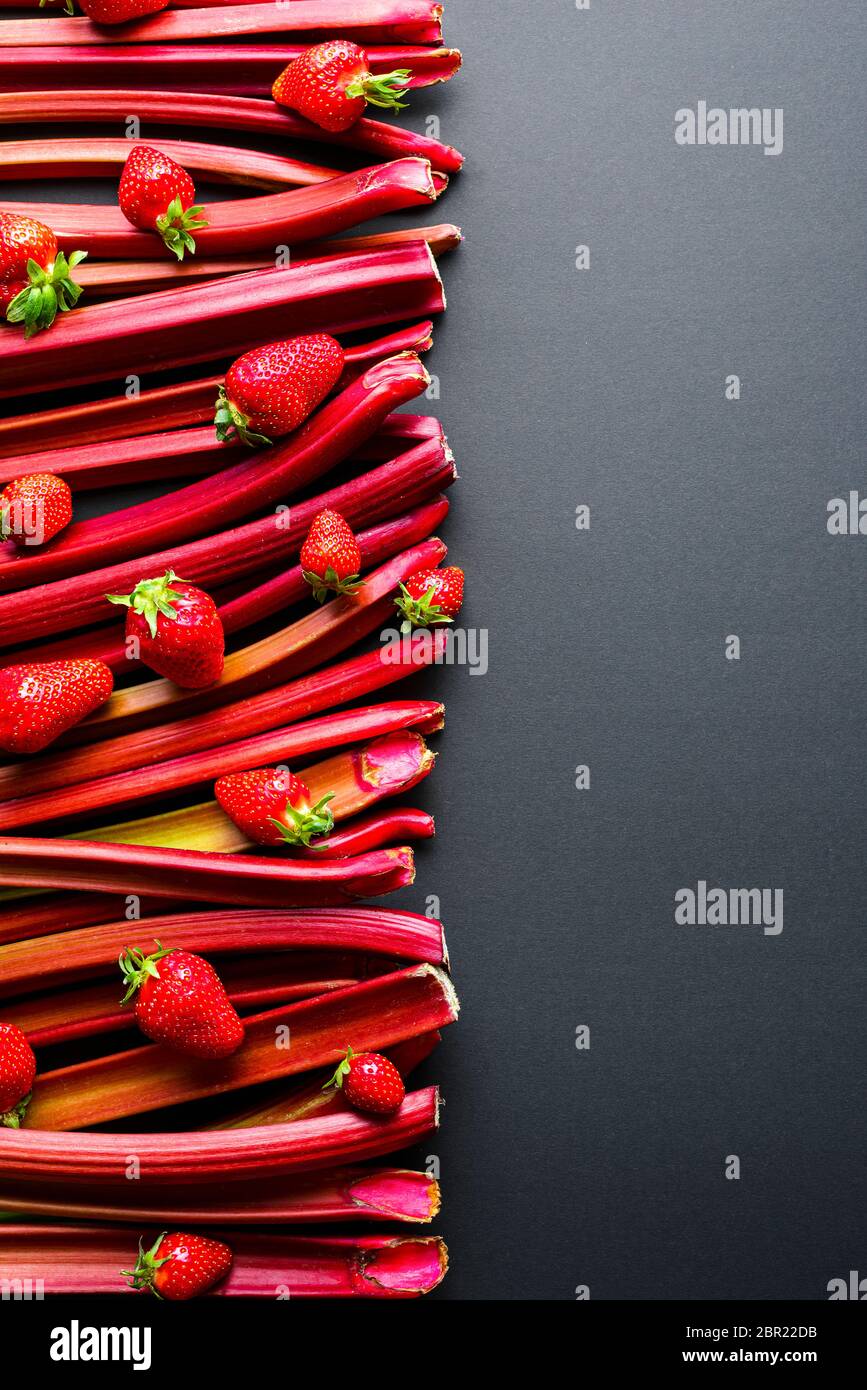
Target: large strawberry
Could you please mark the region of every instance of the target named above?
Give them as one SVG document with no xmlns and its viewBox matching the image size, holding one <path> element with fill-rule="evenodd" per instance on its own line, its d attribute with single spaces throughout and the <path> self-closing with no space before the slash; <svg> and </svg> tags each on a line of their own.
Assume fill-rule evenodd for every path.
<svg viewBox="0 0 867 1390">
<path fill-rule="evenodd" d="M 110 25 L 124 23 L 138 17 L 155 13 L 167 8 L 170 0 L 78 0 L 82 11 L 95 23 Z"/>
<path fill-rule="evenodd" d="M 267 768 L 253 771 L 222 776 L 215 784 L 215 796 L 220 806 L 235 824 L 255 843 L 266 845 L 297 844 L 308 846 L 313 838 L 328 835 L 333 827 L 333 816 L 328 806 L 333 797 L 327 794 L 312 806 L 309 788 L 302 780 L 286 770 Z"/>
<path fill-rule="evenodd" d="M 180 949 L 164 948 L 156 941 L 157 950 L 148 956 L 137 948 L 127 948 L 118 959 L 127 988 L 123 1004 L 135 997 L 134 1013 L 140 1030 L 152 1040 L 194 1057 L 209 1059 L 223 1058 L 237 1051 L 244 1039 L 243 1025 L 214 968 L 202 957 Z"/>
<path fill-rule="evenodd" d="M 361 553 L 353 531 L 342 515 L 326 508 L 314 517 L 300 553 L 300 562 L 303 576 L 311 586 L 317 601 L 322 602 L 329 591 L 342 594 L 349 594 L 357 590 L 361 565 Z"/>
<path fill-rule="evenodd" d="M 0 539 L 11 539 L 20 546 L 37 546 L 49 541 L 68 525 L 72 518 L 72 499 L 70 489 L 64 479 L 56 475 L 45 473 L 25 475 L 8 483 L 0 494 Z"/>
<path fill-rule="evenodd" d="M 225 639 L 223 626 L 213 599 L 202 590 L 177 578 L 171 569 L 160 578 L 141 581 L 130 595 L 107 595 L 109 602 L 127 607 L 126 638 L 136 640 L 139 657 L 144 663 L 182 688 L 197 689 L 213 685 L 223 671 Z"/>
<path fill-rule="evenodd" d="M 399 110 L 408 104 L 399 99 L 409 84 L 412 74 L 406 68 L 375 76 L 371 74 L 368 56 L 364 49 L 345 39 L 334 39 L 319 44 L 306 50 L 285 68 L 273 84 L 272 95 L 277 103 L 294 110 L 320 127 L 332 132 L 342 132 L 353 126 L 363 114 L 368 103 L 386 109 Z"/>
<path fill-rule="evenodd" d="M 238 439 L 249 445 L 269 444 L 272 439 L 292 432 L 310 415 L 335 385 L 344 370 L 344 355 L 340 344 L 328 334 L 316 333 L 277 342 L 248 351 L 231 366 L 218 396 L 215 420 L 217 437 L 221 442 Z"/>
<path fill-rule="evenodd" d="M 89 659 L 70 659 L 51 662 L 21 664 L 0 670 L 0 750 L 16 754 L 39 753 L 68 729 L 79 723 L 107 700 L 112 693 L 113 681 L 111 670 L 103 661 Z"/>
<path fill-rule="evenodd" d="M 87 252 L 77 251 L 67 257 L 59 252 L 56 237 L 50 228 L 35 219 L 22 214 L 0 211 L 0 308 L 10 323 L 24 323 L 26 338 L 52 325 L 58 310 L 65 312 L 75 306 L 82 292 L 81 287 L 70 278 L 70 273 L 86 256 Z"/>
<path fill-rule="evenodd" d="M 143 1241 L 139 1243 L 138 1260 L 134 1271 L 122 1271 L 130 1280 L 131 1287 L 140 1290 L 148 1289 L 158 1297 L 170 1301 L 185 1301 L 202 1295 L 227 1275 L 232 1267 L 233 1253 L 229 1246 L 221 1242 L 194 1234 L 179 1232 L 170 1233 L 163 1232 L 149 1250 L 145 1251 Z"/>
<path fill-rule="evenodd" d="M 14 1025 L 0 1022 L 0 1127 L 19 1128 L 29 1100 L 36 1074 L 36 1059 L 24 1033 Z"/>
<path fill-rule="evenodd" d="M 405 1091 L 403 1080 L 398 1070 L 387 1057 L 376 1053 L 355 1054 L 350 1046 L 331 1079 L 323 1089 L 342 1088 L 346 1099 L 356 1108 L 377 1114 L 390 1114 L 398 1110 L 404 1099 Z"/>
<path fill-rule="evenodd" d="M 408 578 L 405 584 L 400 585 L 400 596 L 395 600 L 397 608 L 404 615 L 401 632 L 409 632 L 413 626 L 428 626 L 451 623 L 457 615 L 462 605 L 464 586 L 464 573 L 458 566 L 418 571 Z"/>
<path fill-rule="evenodd" d="M 127 159 L 120 180 L 118 198 L 121 211 L 133 225 L 144 230 L 156 230 L 170 250 L 182 261 L 186 252 L 194 254 L 196 247 L 192 232 L 208 225 L 202 217 L 203 206 L 195 204 L 195 187 L 191 176 L 171 158 L 155 148 L 142 144 L 134 147 Z"/>
</svg>

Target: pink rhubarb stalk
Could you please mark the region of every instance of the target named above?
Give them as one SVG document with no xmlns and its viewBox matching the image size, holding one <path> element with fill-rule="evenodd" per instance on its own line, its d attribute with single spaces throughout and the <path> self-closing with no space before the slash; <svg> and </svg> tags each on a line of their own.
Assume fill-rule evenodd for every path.
<svg viewBox="0 0 867 1390">
<path fill-rule="evenodd" d="M 459 172 L 464 157 L 452 147 L 389 122 L 363 117 L 347 132 L 333 134 L 268 100 L 226 95 L 192 94 L 188 91 L 118 89 L 116 66 L 107 91 L 99 89 L 15 92 L 8 81 L 0 92 L 0 124 L 20 125 L 65 122 L 113 125 L 135 111 L 142 121 L 168 124 L 172 129 L 213 127 L 271 135 L 284 139 L 330 144 L 355 149 L 382 161 L 414 156 L 428 160 L 433 168 L 447 174 Z M 69 82 L 69 61 L 61 51 L 43 47 L 23 55 L 20 49 L 11 56 L 17 72 L 24 73 L 22 65 L 32 60 L 39 82 L 55 67 L 60 87 Z M 142 78 L 143 58 L 147 56 L 149 72 L 159 60 L 159 51 L 147 50 L 129 58 L 136 67 L 130 75 L 137 82 Z M 199 50 L 179 45 L 173 65 L 183 71 Z M 244 49 L 232 48 L 233 62 L 243 61 Z M 269 68 L 271 84 L 283 61 Z"/>
</svg>

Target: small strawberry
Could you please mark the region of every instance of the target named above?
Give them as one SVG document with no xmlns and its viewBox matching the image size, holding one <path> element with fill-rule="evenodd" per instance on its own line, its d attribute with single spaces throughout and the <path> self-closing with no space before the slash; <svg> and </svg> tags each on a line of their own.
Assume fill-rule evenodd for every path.
<svg viewBox="0 0 867 1390">
<path fill-rule="evenodd" d="M 298 844 L 308 846 L 314 837 L 327 836 L 333 828 L 333 816 L 327 805 L 333 795 L 326 795 L 312 806 L 309 789 L 304 782 L 286 770 L 268 768 L 259 770 L 222 776 L 215 784 L 215 796 L 222 809 L 239 828 L 254 842 L 265 845 Z"/>
<path fill-rule="evenodd" d="M 272 95 L 275 102 L 294 110 L 320 127 L 331 132 L 347 131 L 363 115 L 368 103 L 385 109 L 400 110 L 408 104 L 399 99 L 410 83 L 411 73 L 406 68 L 375 76 L 370 73 L 368 56 L 364 49 L 346 39 L 333 39 L 307 49 L 284 69 L 273 85 Z"/>
<path fill-rule="evenodd" d="M 40 752 L 67 730 L 80 722 L 106 701 L 113 691 L 112 671 L 102 661 L 90 659 L 69 659 L 51 662 L 22 664 L 0 670 L 0 749 L 8 753 L 25 754 Z"/>
<path fill-rule="evenodd" d="M 126 639 L 136 638 L 139 658 L 155 671 L 184 689 L 200 689 L 214 684 L 223 672 L 225 635 L 216 605 L 211 597 L 202 590 L 177 578 L 170 569 L 162 578 L 141 581 L 130 595 L 106 595 L 109 602 L 127 607 Z"/>
<path fill-rule="evenodd" d="M 401 595 L 395 601 L 397 608 L 405 616 L 400 630 L 406 634 L 415 626 L 429 626 L 452 622 L 461 608 L 464 588 L 464 575 L 462 569 L 455 567 L 446 567 L 441 569 L 422 570 L 409 577 L 405 584 L 400 585 Z"/>
<path fill-rule="evenodd" d="M 223 442 L 237 439 L 249 445 L 270 444 L 273 438 L 291 433 L 311 414 L 332 389 L 344 370 L 344 355 L 340 344 L 328 334 L 319 333 L 296 337 L 251 350 L 235 361 L 229 370 L 216 402 L 215 423 L 218 441 Z"/>
<path fill-rule="evenodd" d="M 59 251 L 54 233 L 42 223 L 26 215 L 0 211 L 0 308 L 10 323 L 25 323 L 25 338 L 51 326 L 58 310 L 65 312 L 75 306 L 83 290 L 70 277 L 70 273 L 86 256 L 87 252 L 77 251 L 67 257 Z"/>
<path fill-rule="evenodd" d="M 223 1058 L 236 1052 L 244 1040 L 244 1027 L 218 975 L 209 962 L 199 956 L 180 949 L 164 949 L 157 940 L 157 951 L 148 956 L 137 948 L 127 948 L 118 960 L 127 988 L 122 1004 L 135 997 L 134 1015 L 142 1032 L 152 1040 L 194 1057 L 209 1059 Z"/>
<path fill-rule="evenodd" d="M 311 585 L 316 601 L 323 602 L 329 590 L 339 594 L 351 594 L 358 588 L 361 565 L 361 553 L 352 529 L 342 516 L 333 510 L 325 509 L 314 517 L 300 553 L 300 562 L 304 579 Z"/>
<path fill-rule="evenodd" d="M 36 1059 L 24 1033 L 16 1026 L 0 1022 L 0 1127 L 19 1128 L 29 1100 L 36 1074 Z"/>
<path fill-rule="evenodd" d="M 358 1109 L 379 1114 L 391 1114 L 399 1109 L 405 1096 L 404 1083 L 398 1070 L 387 1057 L 376 1053 L 354 1054 L 350 1046 L 331 1079 L 322 1090 L 327 1090 L 333 1087 L 342 1088 L 349 1103 Z"/>
<path fill-rule="evenodd" d="M 229 1273 L 233 1262 L 233 1252 L 225 1243 L 193 1234 L 177 1232 L 170 1234 L 163 1232 L 149 1250 L 145 1251 L 143 1241 L 139 1241 L 139 1253 L 135 1271 L 120 1271 L 129 1278 L 131 1287 L 137 1290 L 148 1289 L 158 1297 L 170 1301 L 184 1301 L 200 1296 L 213 1287 Z"/>
<path fill-rule="evenodd" d="M 156 230 L 170 250 L 182 261 L 186 252 L 195 254 L 196 244 L 191 232 L 209 225 L 201 216 L 204 207 L 195 203 L 195 188 L 191 176 L 172 159 L 158 150 L 146 145 L 135 145 L 128 157 L 121 175 L 118 197 L 121 212 L 133 225 L 144 230 Z"/>
<path fill-rule="evenodd" d="M 17 545 L 28 546 L 41 545 L 49 541 L 68 525 L 72 518 L 72 499 L 70 490 L 64 479 L 56 475 L 45 473 L 25 475 L 8 483 L 0 494 L 0 536 L 3 540 L 12 539 Z"/>
</svg>

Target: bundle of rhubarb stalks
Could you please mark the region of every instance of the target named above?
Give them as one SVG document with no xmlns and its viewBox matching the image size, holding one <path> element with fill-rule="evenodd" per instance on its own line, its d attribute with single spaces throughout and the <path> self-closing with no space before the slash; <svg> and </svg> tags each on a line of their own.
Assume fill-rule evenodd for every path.
<svg viewBox="0 0 867 1390">
<path fill-rule="evenodd" d="M 422 360 L 445 302 L 438 260 L 462 239 L 448 223 L 380 230 L 382 216 L 435 203 L 463 162 L 456 149 L 399 124 L 415 89 L 451 78 L 461 55 L 442 46 L 441 7 L 424 0 L 309 0 L 225 5 L 213 0 L 68 0 L 49 8 L 14 0 L 32 15 L 0 17 L 0 123 L 13 127 L 0 146 L 0 180 L 106 179 L 111 199 L 92 206 L 0 199 L 0 799 L 0 1281 L 50 1294 L 409 1297 L 434 1289 L 447 1269 L 445 1245 L 427 1230 L 441 1206 L 436 1173 L 401 1165 L 401 1152 L 436 1131 L 439 1093 L 414 1077 L 459 1011 L 440 922 L 374 901 L 414 881 L 414 846 L 435 832 L 415 790 L 435 766 L 428 738 L 443 728 L 443 704 L 391 688 L 442 660 L 463 599 L 463 575 L 438 537 L 456 467 L 438 419 L 405 411 L 430 385 Z M 210 203 L 197 189 L 229 182 L 240 194 Z M 147 501 L 122 501 L 127 486 L 147 485 Z"/>
</svg>

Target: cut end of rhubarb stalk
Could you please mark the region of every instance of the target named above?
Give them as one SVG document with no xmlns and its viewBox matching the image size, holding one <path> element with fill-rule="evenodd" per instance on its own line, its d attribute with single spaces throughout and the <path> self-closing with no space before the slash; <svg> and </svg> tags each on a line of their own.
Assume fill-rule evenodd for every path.
<svg viewBox="0 0 867 1390">
<path fill-rule="evenodd" d="M 391 381 L 410 380 L 419 382 L 419 393 L 430 385 L 430 377 L 424 365 L 415 352 L 403 352 L 375 364 L 366 371 L 362 379 L 363 389 L 371 390 L 388 385 Z"/>
<path fill-rule="evenodd" d="M 444 1242 L 438 1236 L 424 1239 L 412 1240 L 401 1239 L 362 1253 L 359 1260 L 359 1274 L 361 1282 L 375 1285 L 377 1289 L 396 1295 L 426 1294 L 441 1283 L 448 1269 L 448 1252 Z"/>
<path fill-rule="evenodd" d="M 375 1212 L 384 1218 L 423 1223 L 429 1222 L 437 1216 L 441 1207 L 440 1184 L 426 1174 L 405 1170 L 384 1170 L 367 1175 L 351 1183 L 349 1195 L 353 1203 L 365 1210 Z"/>
</svg>

